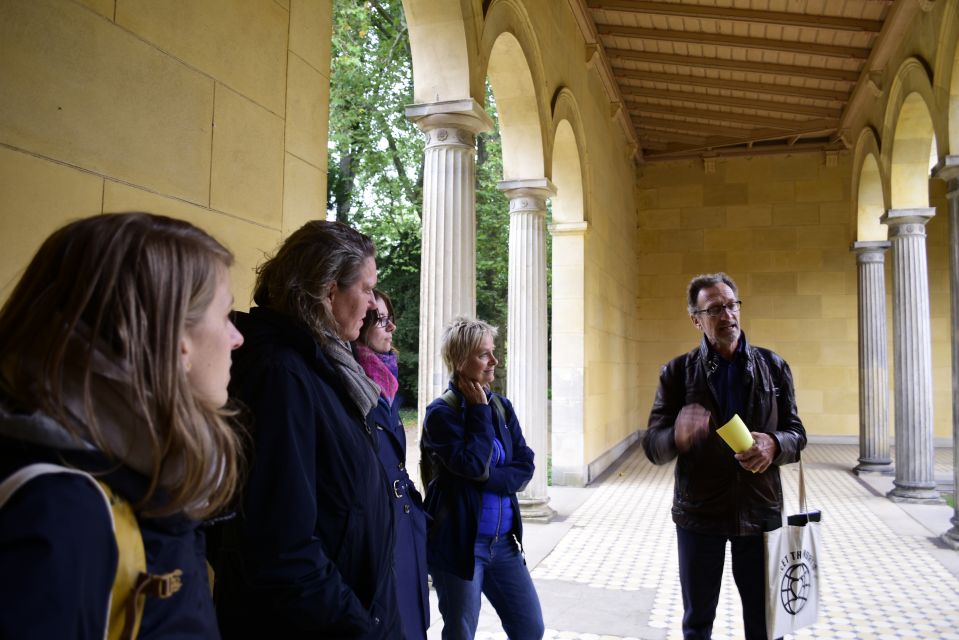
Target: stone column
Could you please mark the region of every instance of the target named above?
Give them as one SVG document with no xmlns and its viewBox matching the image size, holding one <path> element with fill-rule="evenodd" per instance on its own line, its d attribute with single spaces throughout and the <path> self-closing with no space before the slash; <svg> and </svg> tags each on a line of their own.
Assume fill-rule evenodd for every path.
<svg viewBox="0 0 959 640">
<path fill-rule="evenodd" d="M 548 522 L 556 513 L 548 504 L 547 487 L 548 430 L 547 413 L 548 357 L 545 218 L 547 199 L 556 193 L 555 187 L 545 178 L 534 179 L 499 182 L 498 187 L 509 198 L 510 208 L 508 298 L 508 369 L 507 394 L 514 407 L 528 446 L 534 451 L 536 466 L 534 476 L 519 497 L 523 519 Z"/>
<path fill-rule="evenodd" d="M 949 212 L 950 292 L 951 290 L 951 311 L 952 403 L 954 495 L 959 499 L 959 155 L 949 155 L 936 173 L 936 177 L 946 181 Z M 959 549 L 959 501 L 957 501 L 951 521 L 952 526 L 941 538 L 946 544 L 955 549 Z"/>
<path fill-rule="evenodd" d="M 475 315 L 475 135 L 492 128 L 492 121 L 480 105 L 471 99 L 408 106 L 406 116 L 426 134 L 423 188 L 419 365 L 418 422 L 422 424 L 426 405 L 446 390 L 449 373 L 445 368 L 440 353 L 440 341 L 443 328 L 456 315 Z"/>
<path fill-rule="evenodd" d="M 922 503 L 941 503 L 934 476 L 933 419 L 930 311 L 925 235 L 925 224 L 936 214 L 934 208 L 891 209 L 880 218 L 889 228 L 893 259 L 893 309 L 896 471 L 893 490 L 887 495 L 894 501 Z"/>
<path fill-rule="evenodd" d="M 856 474 L 869 473 L 891 474 L 893 470 L 890 454 L 888 408 L 888 368 L 884 265 L 884 254 L 891 244 L 886 241 L 853 242 L 851 250 L 856 253 L 858 270 L 859 384 L 860 432 L 859 443 L 860 449 L 859 464 L 853 469 Z"/>
</svg>

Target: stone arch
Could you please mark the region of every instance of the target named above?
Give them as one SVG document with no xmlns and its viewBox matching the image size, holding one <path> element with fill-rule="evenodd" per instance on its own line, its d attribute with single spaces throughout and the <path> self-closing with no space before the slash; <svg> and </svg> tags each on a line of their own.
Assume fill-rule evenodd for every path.
<svg viewBox="0 0 959 640">
<path fill-rule="evenodd" d="M 929 158 L 938 156 L 937 140 L 942 139 L 942 123 L 936 117 L 935 99 L 926 66 L 916 58 L 909 58 L 902 63 L 893 82 L 886 107 L 882 139 L 889 142 L 883 150 L 884 164 L 889 167 L 890 194 L 890 204 L 893 209 L 929 207 L 928 186 L 931 168 L 937 161 Z"/>
<path fill-rule="evenodd" d="M 934 78 L 936 95 L 940 97 L 937 110 L 945 117 L 947 135 L 939 139 L 942 156 L 959 153 L 959 48 L 956 43 L 959 39 L 959 4 L 953 2 L 945 4 L 937 44 Z"/>
<path fill-rule="evenodd" d="M 569 89 L 561 88 L 553 99 L 551 155 L 551 176 L 557 191 L 553 199 L 552 304 L 551 378 L 552 382 L 552 475 L 554 484 L 582 486 L 589 480 L 586 462 L 585 422 L 586 397 L 585 374 L 586 341 L 585 286 L 585 266 L 587 222 L 587 178 L 584 170 L 588 165 L 583 156 L 585 148 L 580 115 L 575 99 Z"/>
<path fill-rule="evenodd" d="M 888 181 L 880 163 L 881 154 L 877 138 L 873 129 L 867 126 L 859 136 L 855 149 L 852 192 L 855 196 L 853 208 L 853 227 L 857 241 L 887 240 L 887 227 L 880 222 L 880 217 L 889 207 Z"/>
<path fill-rule="evenodd" d="M 537 88 L 543 86 L 543 75 L 539 48 L 530 26 L 531 22 L 523 7 L 512 0 L 500 0 L 493 3 L 487 13 L 482 40 L 482 50 L 487 64 L 486 71 L 497 106 L 502 144 L 504 181 L 545 177 L 545 126 L 549 117 Z"/>
<path fill-rule="evenodd" d="M 431 0 L 402 0 L 409 36 L 411 51 L 415 102 L 419 104 L 466 99 L 472 97 L 470 60 L 475 58 L 473 40 L 469 37 L 468 28 L 474 21 L 466 21 L 468 14 L 458 1 L 438 2 Z"/>
</svg>

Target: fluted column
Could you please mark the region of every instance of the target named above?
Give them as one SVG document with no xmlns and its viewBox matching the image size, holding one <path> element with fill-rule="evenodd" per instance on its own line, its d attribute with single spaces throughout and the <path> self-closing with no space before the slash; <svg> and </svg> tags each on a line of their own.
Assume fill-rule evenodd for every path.
<svg viewBox="0 0 959 640">
<path fill-rule="evenodd" d="M 959 156 L 949 155 L 936 173 L 936 177 L 946 181 L 949 212 L 949 243 L 950 265 L 951 316 L 952 394 L 953 457 L 954 487 L 955 496 L 959 497 Z M 959 549 L 959 501 L 957 501 L 951 521 L 952 527 L 942 535 L 942 540 L 954 549 Z"/>
<path fill-rule="evenodd" d="M 888 225 L 893 257 L 893 309 L 896 471 L 893 490 L 887 494 L 892 500 L 906 502 L 941 503 L 934 476 L 933 417 L 929 291 L 925 238 L 925 224 L 936 214 L 933 208 L 891 209 L 881 217 L 881 223 Z"/>
<path fill-rule="evenodd" d="M 418 420 L 421 425 L 426 405 L 446 389 L 449 373 L 444 366 L 440 353 L 440 341 L 443 328 L 456 315 L 475 315 L 475 234 L 475 135 L 492 128 L 492 121 L 476 100 L 469 99 L 408 106 L 406 116 L 426 134 L 423 189 L 421 276 L 420 283 L 420 325 L 418 396 Z"/>
<path fill-rule="evenodd" d="M 548 362 L 547 354 L 548 342 L 546 271 L 546 239 L 545 232 L 546 200 L 557 191 L 549 180 L 537 179 L 500 182 L 498 186 L 510 200 L 508 300 L 508 367 L 507 394 L 513 405 L 528 445 L 535 453 L 536 468 L 533 478 L 519 497 L 522 516 L 526 520 L 549 521 L 556 513 L 548 504 L 547 485 L 548 431 L 547 412 Z"/>
<path fill-rule="evenodd" d="M 891 243 L 886 241 L 853 242 L 851 250 L 856 253 L 858 272 L 859 407 L 860 411 L 859 463 L 854 469 L 854 473 L 892 473 L 893 469 L 890 454 L 888 404 L 888 367 L 884 267 L 884 255 Z"/>
</svg>

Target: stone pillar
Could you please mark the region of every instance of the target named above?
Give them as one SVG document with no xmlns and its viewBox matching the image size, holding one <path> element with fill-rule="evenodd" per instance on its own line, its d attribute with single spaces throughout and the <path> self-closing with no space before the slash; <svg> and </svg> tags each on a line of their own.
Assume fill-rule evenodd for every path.
<svg viewBox="0 0 959 640">
<path fill-rule="evenodd" d="M 959 155 L 949 155 L 936 173 L 936 177 L 946 181 L 949 212 L 950 291 L 951 295 L 951 335 L 952 403 L 954 495 L 959 499 Z M 959 549 L 959 501 L 957 501 L 951 521 L 953 527 L 943 534 L 942 539 L 946 544 L 955 549 Z"/>
<path fill-rule="evenodd" d="M 893 490 L 887 495 L 894 501 L 923 503 L 941 503 L 934 476 L 933 419 L 930 311 L 925 235 L 925 224 L 936 214 L 934 208 L 890 209 L 880 218 L 889 228 L 893 259 L 893 309 L 896 471 Z"/>
<path fill-rule="evenodd" d="M 858 270 L 859 388 L 860 428 L 859 443 L 860 449 L 859 464 L 853 469 L 856 474 L 869 473 L 891 474 L 893 470 L 890 454 L 888 409 L 888 366 L 884 266 L 884 254 L 891 244 L 886 241 L 853 242 L 851 250 L 856 253 Z"/>
<path fill-rule="evenodd" d="M 499 182 L 498 188 L 509 198 L 510 208 L 508 298 L 508 367 L 507 394 L 514 407 L 528 446 L 534 450 L 536 466 L 533 478 L 518 497 L 523 519 L 548 522 L 556 513 L 548 504 L 547 487 L 547 463 L 549 443 L 547 413 L 548 359 L 545 217 L 547 199 L 556 193 L 555 187 L 545 178 Z"/>
<path fill-rule="evenodd" d="M 471 99 L 408 106 L 406 116 L 426 134 L 423 188 L 419 365 L 418 422 L 422 424 L 426 405 L 447 389 L 448 376 L 440 354 L 440 341 L 443 328 L 456 315 L 475 316 L 475 135 L 492 128 L 492 121 L 480 105 Z"/>
</svg>

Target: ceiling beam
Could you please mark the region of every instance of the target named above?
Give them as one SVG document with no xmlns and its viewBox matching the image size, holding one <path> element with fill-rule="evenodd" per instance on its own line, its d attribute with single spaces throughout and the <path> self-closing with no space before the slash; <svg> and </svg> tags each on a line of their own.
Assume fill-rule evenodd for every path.
<svg viewBox="0 0 959 640">
<path fill-rule="evenodd" d="M 721 105 L 748 109 L 824 117 L 833 117 L 838 118 L 841 114 L 841 108 L 821 107 L 810 105 L 803 105 L 792 102 L 775 102 L 691 92 L 675 91 L 665 91 L 621 85 L 621 92 L 628 103 L 630 97 L 642 97 L 663 100 L 692 102 L 698 104 Z"/>
<path fill-rule="evenodd" d="M 703 138 L 718 137 L 737 139 L 752 132 L 750 128 L 742 128 L 733 126 L 673 120 L 668 120 L 644 116 L 634 116 L 633 121 L 634 127 L 638 133 L 653 133 L 667 133 L 649 128 L 656 127 L 674 132 Z"/>
<path fill-rule="evenodd" d="M 664 151 L 656 150 L 652 153 L 644 155 L 644 161 L 652 162 L 694 158 L 706 153 L 711 157 L 749 157 L 816 152 L 821 153 L 831 148 L 829 144 L 819 141 L 812 141 L 791 146 L 786 144 L 747 148 L 741 146 L 729 148 L 719 147 L 715 148 L 709 147 L 703 147 L 679 149 L 668 149 Z"/>
<path fill-rule="evenodd" d="M 712 33 L 643 28 L 609 24 L 596 24 L 597 30 L 600 35 L 620 36 L 628 38 L 690 43 L 695 44 L 710 44 L 742 48 L 796 53 L 814 55 L 865 60 L 871 49 L 855 47 L 749 37 Z"/>
<path fill-rule="evenodd" d="M 649 63 L 679 65 L 693 67 L 706 67 L 736 70 L 747 72 L 836 80 L 854 83 L 859 79 L 860 71 L 819 68 L 807 66 L 798 66 L 749 61 L 734 60 L 696 56 L 689 56 L 612 48 L 607 48 L 606 52 L 610 59 L 632 60 Z"/>
<path fill-rule="evenodd" d="M 840 102 L 844 102 L 849 98 L 850 92 L 768 83 L 741 82 L 716 78 L 709 78 L 690 75 L 644 71 L 636 70 L 623 67 L 613 67 L 612 72 L 618 78 L 625 78 L 635 80 L 664 83 L 670 85 L 685 84 L 739 91 L 820 99 Z M 621 88 L 628 89 L 630 85 L 621 83 Z"/>
<path fill-rule="evenodd" d="M 772 128 L 790 132 L 795 132 L 810 129 L 834 129 L 838 124 L 838 118 L 825 118 L 817 120 L 790 120 L 763 116 L 712 110 L 632 102 L 626 102 L 631 114 L 642 113 L 653 113 L 701 119 L 716 122 L 739 122 L 747 124 L 763 125 Z"/>
<path fill-rule="evenodd" d="M 696 5 L 655 1 L 621 0 L 587 0 L 587 6 L 591 9 L 663 15 L 773 24 L 836 30 L 879 33 L 883 24 L 881 20 L 875 20 L 785 12 L 769 11 L 718 6 Z"/>
</svg>

